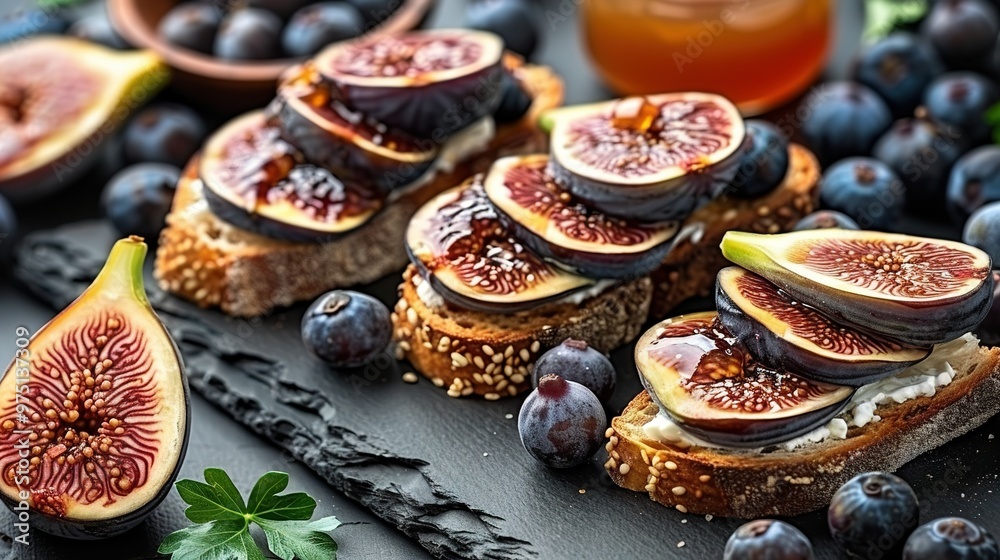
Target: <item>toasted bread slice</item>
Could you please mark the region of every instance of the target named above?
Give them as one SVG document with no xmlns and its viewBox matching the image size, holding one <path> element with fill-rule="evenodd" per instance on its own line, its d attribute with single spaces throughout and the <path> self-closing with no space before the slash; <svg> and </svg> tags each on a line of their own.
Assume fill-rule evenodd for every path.
<svg viewBox="0 0 1000 560">
<path fill-rule="evenodd" d="M 981 425 L 1000 410 L 1000 348 L 980 347 L 951 365 L 956 373 L 951 383 L 937 390 L 936 394 L 878 406 L 877 413 L 881 420 L 849 429 L 846 439 L 829 439 L 815 443 L 806 443 L 791 450 L 781 446 L 758 450 L 718 449 L 691 446 L 686 449 L 648 438 L 643 427 L 659 413 L 658 407 L 645 391 L 638 395 L 608 429 L 608 460 L 605 465 L 613 480 L 623 488 L 648 493 L 653 500 L 684 512 L 746 518 L 795 515 L 828 506 L 834 493 L 853 476 L 868 471 L 894 471 L 919 455 L 937 447 Z"/>
<path fill-rule="evenodd" d="M 586 340 L 594 348 L 606 353 L 639 335 L 648 312 L 652 288 L 648 278 L 617 284 L 582 302 L 559 302 L 515 314 L 496 314 L 467 310 L 437 301 L 428 302 L 421 298 L 418 288 L 424 281 L 412 265 L 406 270 L 400 289 L 400 298 L 392 313 L 394 333 L 400 358 L 407 358 L 414 367 L 439 387 L 447 387 L 449 395 L 454 397 L 476 395 L 492 400 L 515 395 L 531 388 L 530 374 L 539 355 L 568 338 Z"/>
<path fill-rule="evenodd" d="M 716 200 L 698 210 L 687 220 L 686 224 L 704 224 L 699 234 L 677 244 L 667 256 L 662 266 L 652 273 L 654 290 L 651 317 L 657 320 L 668 317 L 676 306 L 692 297 L 709 295 L 714 288 L 717 273 L 731 263 L 723 257 L 720 247 L 721 239 L 729 229 L 764 233 L 777 233 L 789 231 L 799 219 L 814 210 L 818 197 L 818 184 L 821 174 L 818 162 L 809 150 L 793 143 L 790 147 L 790 160 L 789 169 L 783 182 L 772 194 L 754 199 L 740 199 L 727 196 Z"/>
<path fill-rule="evenodd" d="M 701 209 L 685 222 L 684 230 L 696 232 L 678 244 L 667 260 L 666 269 L 654 273 L 652 281 L 648 278 L 617 285 L 585 301 L 542 306 L 538 309 L 516 314 L 494 314 L 471 311 L 448 305 L 427 306 L 417 294 L 418 273 L 412 267 L 406 271 L 400 290 L 400 299 L 393 314 L 395 338 L 398 342 L 399 356 L 409 360 L 417 370 L 454 396 L 480 395 L 491 399 L 515 395 L 530 388 L 530 373 L 539 355 L 570 337 L 585 340 L 600 351 L 609 352 L 638 336 L 651 308 L 666 309 L 659 299 L 668 297 L 671 306 L 714 287 L 715 275 L 725 264 L 718 246 L 725 231 L 732 229 L 758 231 L 786 230 L 803 215 L 812 211 L 817 194 L 819 167 L 815 157 L 805 148 L 792 144 L 790 170 L 782 184 L 771 193 L 756 200 L 719 199 Z M 511 355 L 499 358 L 496 353 Z"/>
<path fill-rule="evenodd" d="M 562 103 L 564 88 L 561 79 L 547 66 L 524 65 L 516 69 L 534 101 L 528 112 L 519 122 L 497 127 L 496 134 L 485 151 L 458 164 L 448 172 L 441 172 L 427 183 L 413 189 L 391 203 L 368 223 L 333 242 L 321 244 L 280 241 L 239 229 L 217 218 L 208 208 L 197 173 L 197 156 L 188 166 L 179 184 L 166 229 L 161 234 L 154 273 L 162 288 L 205 307 L 219 307 L 227 314 L 238 316 L 262 315 L 273 309 L 311 298 L 331 289 L 371 282 L 405 267 L 407 260 L 403 239 L 410 216 L 424 203 L 438 193 L 485 169 L 499 156 L 545 150 L 548 138 L 535 124 L 541 113 Z"/>
</svg>

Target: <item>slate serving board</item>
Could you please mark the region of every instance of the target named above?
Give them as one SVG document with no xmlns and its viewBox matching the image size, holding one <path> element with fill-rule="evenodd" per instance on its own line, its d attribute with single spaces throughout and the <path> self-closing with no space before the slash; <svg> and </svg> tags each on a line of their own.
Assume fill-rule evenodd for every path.
<svg viewBox="0 0 1000 560">
<path fill-rule="evenodd" d="M 298 328 L 304 305 L 258 320 L 234 320 L 212 311 L 201 310 L 153 288 L 151 300 L 180 345 L 194 390 L 251 429 L 278 444 L 329 481 L 331 485 L 411 536 L 434 555 L 445 558 L 585 558 L 608 557 L 717 558 L 740 521 L 681 514 L 612 484 L 600 465 L 607 459 L 602 450 L 589 465 L 565 471 L 551 471 L 532 460 L 521 447 L 515 424 L 521 398 L 493 402 L 451 398 L 425 380 L 411 386 L 400 379 L 407 366 L 383 355 L 365 370 L 333 371 L 303 351 Z M 1000 535 L 1000 479 L 996 468 L 1000 419 L 994 418 L 986 426 L 914 461 L 900 472 L 922 498 L 923 519 L 962 514 Z M 29 236 L 21 245 L 16 277 L 53 307 L 62 307 L 74 298 L 97 272 L 114 238 L 106 225 L 99 222 L 87 222 Z M 617 413 L 640 389 L 629 346 L 612 355 L 621 377 L 608 413 Z M 820 558 L 838 558 L 827 533 L 823 511 L 790 520 L 813 540 Z M 394 302 L 396 278 L 363 288 L 388 304 Z M 704 309 L 709 303 L 699 301 L 689 307 Z"/>
</svg>

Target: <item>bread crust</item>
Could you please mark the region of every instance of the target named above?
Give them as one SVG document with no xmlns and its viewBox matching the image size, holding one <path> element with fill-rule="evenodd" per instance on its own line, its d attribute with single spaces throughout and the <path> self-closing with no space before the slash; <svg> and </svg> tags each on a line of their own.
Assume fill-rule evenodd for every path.
<svg viewBox="0 0 1000 560">
<path fill-rule="evenodd" d="M 513 314 L 498 314 L 478 312 L 447 305 L 428 306 L 418 294 L 417 286 L 424 281 L 411 264 L 406 271 L 399 289 L 400 298 L 392 313 L 394 332 L 399 358 L 408 360 L 422 374 L 454 397 L 477 395 L 492 400 L 516 395 L 531 388 L 531 374 L 538 356 L 568 338 L 583 339 L 599 351 L 607 352 L 632 340 L 641 332 L 648 311 L 652 289 L 649 279 L 644 278 L 615 285 L 582 303 L 555 303 L 525 312 Z"/>
<path fill-rule="evenodd" d="M 615 483 L 630 490 L 648 493 L 651 499 L 684 512 L 746 518 L 795 515 L 826 507 L 836 490 L 856 474 L 872 471 L 894 471 L 917 456 L 941 445 L 981 425 L 1000 410 L 1000 348 L 980 348 L 964 363 L 952 365 L 957 373 L 954 380 L 931 397 L 921 397 L 901 403 L 878 406 L 879 421 L 850 429 L 846 439 L 809 444 L 791 451 L 764 452 L 695 448 L 683 449 L 645 437 L 643 426 L 658 414 L 658 407 L 645 391 L 638 395 L 613 422 L 608 430 L 607 459 L 605 466 Z"/>
<path fill-rule="evenodd" d="M 698 238 L 690 238 L 677 244 L 667 256 L 662 266 L 652 273 L 654 291 L 651 318 L 657 320 L 668 317 L 677 305 L 693 297 L 710 295 L 714 289 L 717 272 L 730 264 L 723 256 L 719 245 L 726 231 L 737 230 L 765 233 L 776 233 L 788 231 L 804 216 L 814 210 L 818 201 L 819 163 L 811 152 L 801 145 L 793 144 L 789 146 L 790 154 L 789 170 L 782 184 L 766 196 L 753 199 L 741 199 L 729 196 L 722 197 L 699 209 L 685 223 L 686 227 L 700 222 L 704 225 Z"/>
<path fill-rule="evenodd" d="M 201 194 L 201 183 L 197 176 L 197 155 L 188 165 L 178 185 L 172 209 L 160 238 L 155 265 L 155 275 L 162 288 L 204 307 L 218 307 L 233 316 L 259 316 L 277 308 L 313 298 L 328 290 L 371 282 L 404 268 L 407 262 L 403 239 L 409 219 L 417 209 L 435 195 L 486 169 L 499 156 L 546 150 L 548 137 L 535 126 L 541 113 L 562 103 L 565 86 L 552 69 L 544 66 L 524 65 L 509 57 L 505 62 L 516 71 L 533 98 L 533 103 L 527 114 L 518 122 L 500 126 L 486 151 L 459 164 L 450 172 L 438 174 L 434 179 L 395 200 L 365 225 L 330 243 L 294 243 L 272 239 L 237 228 L 215 217 L 208 208 Z"/>
</svg>

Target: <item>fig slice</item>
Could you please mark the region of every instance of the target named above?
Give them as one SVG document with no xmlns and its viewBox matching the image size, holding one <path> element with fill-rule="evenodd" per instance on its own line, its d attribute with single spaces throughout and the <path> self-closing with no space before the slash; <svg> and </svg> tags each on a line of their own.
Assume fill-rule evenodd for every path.
<svg viewBox="0 0 1000 560">
<path fill-rule="evenodd" d="M 204 186 L 204 194 L 212 211 L 220 218 L 238 227 L 273 238 L 299 242 L 327 241 L 362 226 L 384 206 L 384 193 L 341 180 L 327 169 L 304 163 L 301 153 L 294 147 L 280 138 L 278 130 L 267 125 L 263 111 L 249 113 L 229 123 L 213 135 L 205 145 L 200 161 L 199 174 Z"/>
<path fill-rule="evenodd" d="M 455 305 L 478 311 L 507 313 L 525 310 L 555 300 L 592 285 L 594 281 L 553 266 L 511 234 L 502 224 L 495 209 L 485 194 L 480 175 L 464 184 L 439 195 L 419 209 L 411 220 L 406 233 L 407 249 L 411 260 L 421 274 L 439 294 Z"/>
<path fill-rule="evenodd" d="M 315 67 L 331 85 L 334 96 L 347 106 L 391 127 L 406 131 L 420 138 L 430 138 L 439 144 L 449 135 L 494 112 L 501 100 L 503 71 L 503 43 L 500 37 L 490 32 L 459 29 L 436 29 L 393 35 L 374 34 L 355 40 L 332 44 L 315 57 Z"/>
<path fill-rule="evenodd" d="M 737 172 L 746 137 L 743 120 L 735 106 L 723 97 L 704 93 L 671 93 L 556 109 L 543 117 L 551 129 L 552 174 L 576 195 L 605 213 L 643 221 L 683 220 L 699 206 L 721 194 Z"/>
<path fill-rule="evenodd" d="M 763 278 L 736 266 L 723 269 L 717 276 L 716 304 L 721 322 L 745 346 L 756 360 L 772 368 L 801 372 L 810 379 L 842 385 L 861 386 L 898 373 L 928 356 L 931 349 L 906 347 L 891 339 L 869 334 L 837 323 L 817 310 L 797 301 L 788 294 Z"/>
<path fill-rule="evenodd" d="M 70 538 L 89 539 L 104 538 L 124 532 L 141 522 L 169 493 L 185 455 L 190 428 L 188 385 L 178 350 L 148 302 L 143 283 L 143 263 L 148 249 L 140 237 L 117 241 L 102 271 L 85 293 L 27 341 L 20 331 L 16 354 L 0 384 L 0 498 L 15 512 L 29 507 L 31 528 Z"/>
<path fill-rule="evenodd" d="M 853 388 L 812 381 L 787 370 L 768 368 L 756 360 L 717 319 L 715 312 L 702 312 L 668 319 L 655 325 L 641 337 L 636 346 L 635 359 L 642 381 L 654 402 L 683 429 L 700 439 L 718 445 L 756 448 L 783 442 L 807 433 L 825 424 L 842 410 L 854 392 Z"/>
<path fill-rule="evenodd" d="M 985 317 L 991 305 L 993 284 L 990 257 L 980 250 L 958 242 L 870 231 L 827 229 L 769 235 L 727 231 L 721 243 L 723 254 L 731 261 L 765 278 L 787 292 L 792 298 L 818 309 L 839 323 L 896 340 L 907 346 L 928 346 L 952 340 L 974 329 Z"/>
<path fill-rule="evenodd" d="M 386 190 L 405 186 L 422 175 L 438 157 L 439 147 L 430 139 L 420 139 L 398 130 L 392 129 L 372 118 L 349 109 L 339 100 L 332 98 L 329 85 L 321 80 L 313 65 L 308 63 L 288 72 L 279 89 L 278 95 L 268 110 L 270 121 L 281 130 L 282 137 L 300 150 L 308 161 L 330 169 L 342 176 L 364 181 Z"/>
<path fill-rule="evenodd" d="M 15 200 L 32 200 L 69 184 L 89 169 L 102 156 L 101 148 L 131 110 L 140 102 L 150 98 L 168 82 L 168 72 L 156 55 L 149 51 L 115 51 L 83 40 L 53 36 L 28 39 L 0 47 L 0 194 Z"/>
<path fill-rule="evenodd" d="M 633 278 L 650 273 L 662 263 L 679 228 L 678 222 L 664 222 L 656 224 L 640 224 L 602 213 L 583 204 L 556 182 L 548 170 L 550 158 L 543 154 L 502 158 L 494 163 L 484 181 L 485 192 L 499 213 L 501 220 L 515 236 L 544 257 L 559 262 L 584 276 L 602 278 Z"/>
</svg>

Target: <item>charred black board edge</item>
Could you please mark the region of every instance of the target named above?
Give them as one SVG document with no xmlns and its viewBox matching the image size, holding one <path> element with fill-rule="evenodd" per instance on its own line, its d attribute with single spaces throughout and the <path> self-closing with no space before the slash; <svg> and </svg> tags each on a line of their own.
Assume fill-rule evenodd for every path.
<svg viewBox="0 0 1000 560">
<path fill-rule="evenodd" d="M 414 539 L 437 558 L 515 559 L 533 557 L 532 543 L 499 533 L 497 523 L 504 519 L 476 509 L 454 497 L 426 474 L 426 461 L 398 456 L 369 437 L 324 420 L 323 408 L 331 403 L 319 392 L 290 382 L 283 374 L 284 366 L 277 360 L 231 344 L 231 340 L 197 315 L 204 312 L 163 292 L 149 282 L 150 301 L 178 343 L 184 357 L 191 387 L 234 419 L 283 448 L 320 475 L 336 489 L 361 504 Z M 71 304 L 94 279 L 103 265 L 102 258 L 86 248 L 76 225 L 32 234 L 19 243 L 13 277 L 42 301 L 56 310 Z M 227 378 L 260 384 L 267 387 L 276 402 L 312 419 L 308 426 L 277 407 L 240 392 Z M 394 472 L 394 480 L 407 480 L 406 484 L 377 484 L 388 468 Z"/>
</svg>

